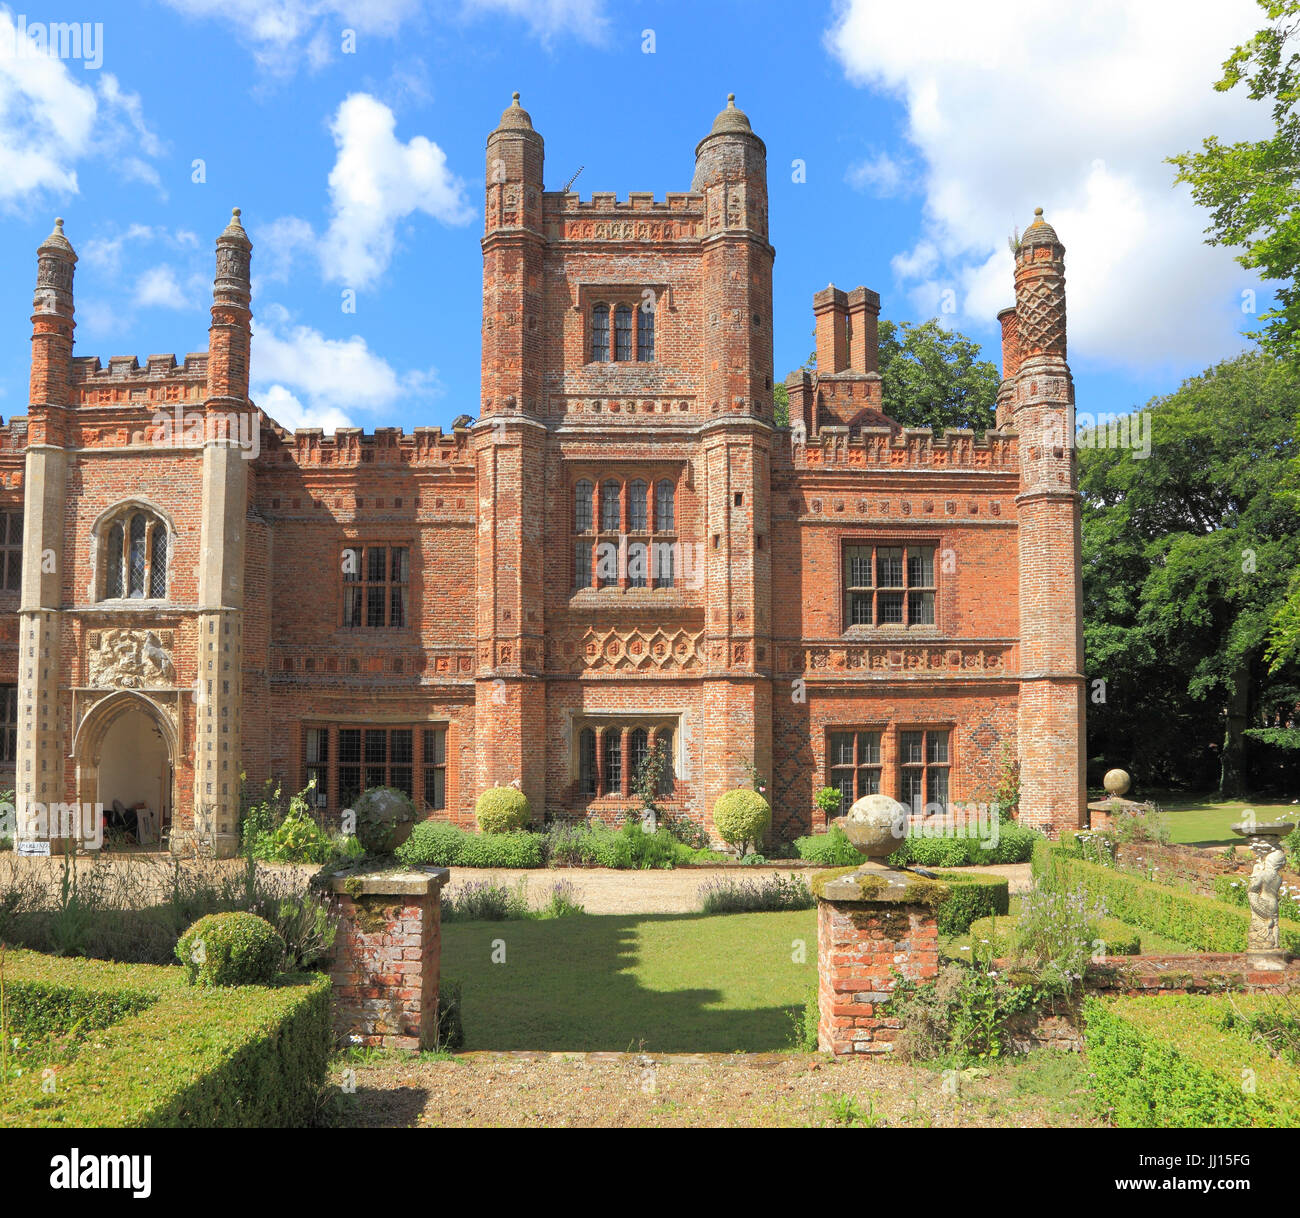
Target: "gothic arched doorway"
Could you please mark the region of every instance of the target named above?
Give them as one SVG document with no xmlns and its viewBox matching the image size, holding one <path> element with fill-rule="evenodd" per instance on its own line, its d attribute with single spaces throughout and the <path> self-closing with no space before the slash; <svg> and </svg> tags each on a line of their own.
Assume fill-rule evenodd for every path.
<svg viewBox="0 0 1300 1218">
<path fill-rule="evenodd" d="M 140 840 L 147 845 L 159 846 L 169 832 L 174 804 L 174 758 L 176 754 L 175 730 L 170 717 L 147 696 L 123 690 L 101 701 L 88 712 L 79 727 L 74 746 L 78 779 L 78 798 L 82 804 L 103 804 L 106 819 L 115 801 L 127 810 L 142 809 L 140 822 L 146 829 Z"/>
</svg>

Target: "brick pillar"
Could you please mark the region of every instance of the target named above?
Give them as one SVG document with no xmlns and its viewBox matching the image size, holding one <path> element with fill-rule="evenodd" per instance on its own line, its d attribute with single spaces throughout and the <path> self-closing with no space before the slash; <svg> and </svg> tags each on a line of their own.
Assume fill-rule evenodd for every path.
<svg viewBox="0 0 1300 1218">
<path fill-rule="evenodd" d="M 331 975 L 333 987 L 335 1033 L 342 1041 L 357 1035 L 365 1046 L 408 1049 L 434 1048 L 436 1038 L 440 959 L 440 891 L 450 877 L 448 869 L 427 869 L 333 877 L 329 884 L 339 900 L 342 921 L 335 944 Z"/>
<path fill-rule="evenodd" d="M 911 980 L 930 980 L 938 975 L 938 957 L 936 908 L 950 895 L 947 886 L 913 873 L 869 863 L 854 871 L 828 871 L 815 875 L 812 886 L 818 900 L 818 1047 L 839 1057 L 892 1053 L 900 1022 L 887 1011 L 898 975 Z"/>
</svg>

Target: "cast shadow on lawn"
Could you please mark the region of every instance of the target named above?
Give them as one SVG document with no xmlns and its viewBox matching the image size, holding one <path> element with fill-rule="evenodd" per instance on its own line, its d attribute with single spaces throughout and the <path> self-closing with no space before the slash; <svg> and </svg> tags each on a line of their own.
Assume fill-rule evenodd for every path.
<svg viewBox="0 0 1300 1218">
<path fill-rule="evenodd" d="M 452 923 L 443 926 L 442 976 L 461 982 L 466 1050 L 707 1052 L 768 1051 L 791 1047 L 792 1013 L 817 975 L 814 914 L 768 913 L 722 917 L 693 914 L 582 916 L 536 921 Z M 794 943 L 805 940 L 805 961 L 795 963 Z"/>
</svg>

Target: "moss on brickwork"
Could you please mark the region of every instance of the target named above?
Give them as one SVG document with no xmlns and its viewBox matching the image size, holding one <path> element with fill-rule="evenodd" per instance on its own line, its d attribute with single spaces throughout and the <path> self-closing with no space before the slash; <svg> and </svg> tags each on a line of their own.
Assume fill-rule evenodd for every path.
<svg viewBox="0 0 1300 1218">
<path fill-rule="evenodd" d="M 836 903 L 857 901 L 896 904 L 917 904 L 934 910 L 951 896 L 946 884 L 910 872 L 890 871 L 864 871 L 850 867 L 817 872 L 811 880 L 812 891 L 818 898 Z M 830 894 L 826 893 L 827 885 L 835 885 Z"/>
</svg>

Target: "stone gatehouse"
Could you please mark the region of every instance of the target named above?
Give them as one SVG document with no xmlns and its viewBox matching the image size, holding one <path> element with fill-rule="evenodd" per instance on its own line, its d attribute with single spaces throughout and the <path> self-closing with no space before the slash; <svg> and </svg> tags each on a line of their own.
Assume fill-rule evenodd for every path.
<svg viewBox="0 0 1300 1218">
<path fill-rule="evenodd" d="M 74 251 L 60 223 L 38 250 L 29 410 L 0 427 L 0 752 L 21 801 L 142 804 L 168 829 L 173 847 L 230 853 L 236 841 L 241 776 L 298 788 L 314 777 L 321 810 L 335 814 L 366 785 L 403 786 L 427 813 L 467 824 L 485 786 L 518 782 L 540 819 L 621 813 L 640 757 L 661 740 L 671 756 L 666 802 L 707 827 L 719 793 L 763 775 L 783 838 L 823 826 L 811 797 L 823 785 L 938 803 L 987 799 L 1006 757 L 1021 760 L 1023 820 L 1054 829 L 1078 825 L 1083 802 L 1080 545 L 1061 242 L 1040 215 L 1016 254 L 1015 307 L 1005 310 L 997 429 L 982 435 L 903 428 L 882 413 L 875 291 L 826 289 L 813 298 L 818 369 L 789 377 L 790 426 L 774 421 L 772 266 L 764 143 L 730 100 L 696 148 L 691 188 L 663 196 L 559 193 L 543 188 L 543 140 L 516 98 L 487 139 L 481 397 L 451 428 L 286 431 L 249 400 L 251 246 L 237 212 L 219 237 L 208 348 L 182 358 L 74 354 Z"/>
</svg>

